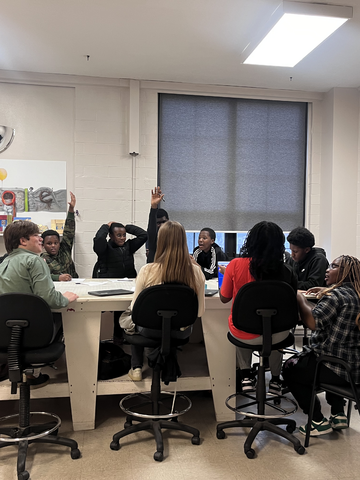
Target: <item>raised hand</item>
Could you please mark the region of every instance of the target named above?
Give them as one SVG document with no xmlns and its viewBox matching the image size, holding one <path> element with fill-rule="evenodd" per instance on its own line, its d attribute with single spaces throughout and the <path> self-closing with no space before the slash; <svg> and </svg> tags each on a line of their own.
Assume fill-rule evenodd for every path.
<svg viewBox="0 0 360 480">
<path fill-rule="evenodd" d="M 71 199 L 69 203 L 68 201 L 69 207 L 69 212 L 73 213 L 74 212 L 74 208 L 76 203 L 76 199 L 75 195 L 71 192 L 70 191 L 70 195 Z"/>
<path fill-rule="evenodd" d="M 155 187 L 154 190 L 151 190 L 151 208 L 152 208 L 156 209 L 163 198 L 164 196 L 161 191 L 161 189 L 158 185 L 158 187 Z"/>
</svg>

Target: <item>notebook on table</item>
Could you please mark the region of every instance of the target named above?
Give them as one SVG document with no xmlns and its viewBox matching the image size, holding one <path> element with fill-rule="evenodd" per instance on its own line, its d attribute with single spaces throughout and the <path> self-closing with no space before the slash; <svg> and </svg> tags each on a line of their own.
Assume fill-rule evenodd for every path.
<svg viewBox="0 0 360 480">
<path fill-rule="evenodd" d="M 213 296 L 218 293 L 218 290 L 216 289 L 205 289 L 205 297 Z"/>
<path fill-rule="evenodd" d="M 122 295 L 126 295 L 133 294 L 133 291 L 124 289 L 113 289 L 109 290 L 103 290 L 93 291 L 89 291 L 88 294 L 101 297 L 105 296 Z"/>
</svg>

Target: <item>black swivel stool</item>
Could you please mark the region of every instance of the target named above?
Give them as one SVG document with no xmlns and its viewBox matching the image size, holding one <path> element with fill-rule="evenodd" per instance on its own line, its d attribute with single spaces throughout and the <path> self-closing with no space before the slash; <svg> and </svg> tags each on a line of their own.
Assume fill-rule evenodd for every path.
<svg viewBox="0 0 360 480">
<path fill-rule="evenodd" d="M 61 423 L 61 419 L 57 415 L 43 412 L 30 412 L 30 386 L 26 379 L 26 374 L 33 374 L 35 364 L 37 367 L 52 364 L 63 354 L 65 347 L 63 343 L 58 341 L 51 343 L 54 333 L 54 323 L 51 310 L 46 302 L 40 297 L 30 294 L 7 293 L 0 296 L 0 363 L 8 363 L 9 373 L 9 379 L 11 383 L 11 393 L 16 395 L 18 384 L 20 389 L 19 414 L 7 416 L 0 419 L 0 448 L 16 444 L 18 445 L 17 475 L 19 480 L 26 480 L 30 477 L 25 467 L 28 445 L 35 443 L 47 443 L 68 446 L 71 450 L 71 456 L 74 460 L 81 456 L 76 440 L 56 436 Z M 41 424 L 31 424 L 31 415 L 43 415 L 51 418 L 49 422 Z M 18 417 L 18 427 L 9 427 L 1 426 L 5 422 Z"/>
<path fill-rule="evenodd" d="M 226 405 L 237 414 L 245 415 L 243 419 L 225 422 L 218 424 L 216 434 L 218 439 L 225 439 L 224 429 L 238 427 L 252 427 L 244 445 L 244 452 L 248 458 L 254 458 L 255 452 L 251 447 L 255 438 L 260 431 L 265 430 L 275 433 L 289 440 L 294 446 L 295 451 L 301 455 L 306 451 L 298 439 L 292 433 L 296 427 L 295 421 L 284 417 L 293 414 L 297 409 L 296 403 L 283 395 L 266 397 L 265 372 L 269 365 L 269 358 L 271 351 L 285 348 L 293 344 L 295 338 L 291 332 L 286 339 L 279 343 L 272 345 L 272 334 L 290 330 L 298 323 L 298 310 L 295 292 L 288 283 L 277 281 L 259 281 L 246 284 L 240 289 L 233 304 L 232 317 L 234 325 L 237 329 L 254 334 L 263 335 L 263 345 L 250 345 L 242 342 L 228 333 L 228 340 L 236 346 L 259 352 L 259 363 L 255 401 L 249 392 L 241 394 L 254 401 L 234 408 L 230 406 L 230 402 L 237 394 L 231 395 L 226 401 Z M 286 398 L 294 407 L 287 410 L 277 405 L 280 398 Z M 255 413 L 244 410 L 255 405 L 258 409 Z M 265 408 L 273 410 L 274 414 L 265 414 Z M 278 426 L 286 424 L 286 431 Z"/>
<path fill-rule="evenodd" d="M 157 449 L 154 455 L 156 461 L 163 461 L 163 446 L 162 429 L 169 429 L 181 431 L 192 434 L 192 444 L 200 445 L 200 432 L 195 428 L 177 422 L 179 416 L 187 412 L 191 407 L 191 400 L 183 394 L 170 394 L 166 392 L 161 392 L 161 378 L 165 381 L 175 381 L 180 374 L 176 358 L 176 348 L 188 342 L 188 338 L 184 339 L 178 339 L 173 335 L 182 328 L 192 325 L 196 321 L 198 310 L 198 301 L 197 296 L 193 290 L 187 286 L 175 284 L 163 284 L 150 287 L 142 291 L 136 300 L 132 313 L 132 318 L 136 326 L 152 329 L 158 334 L 157 338 L 150 338 L 137 334 L 125 336 L 127 341 L 132 344 L 154 349 L 149 357 L 149 364 L 152 369 L 152 379 L 151 392 L 139 393 L 126 396 L 120 403 L 120 407 L 127 415 L 124 429 L 115 434 L 109 448 L 113 450 L 120 450 L 119 440 L 127 435 L 144 430 L 151 430 L 155 438 Z M 140 422 L 133 426 L 133 421 Z"/>
</svg>

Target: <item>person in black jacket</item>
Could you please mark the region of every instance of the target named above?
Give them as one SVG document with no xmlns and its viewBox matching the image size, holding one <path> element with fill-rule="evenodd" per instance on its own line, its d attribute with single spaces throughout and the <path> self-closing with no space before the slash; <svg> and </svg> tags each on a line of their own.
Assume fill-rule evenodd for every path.
<svg viewBox="0 0 360 480">
<path fill-rule="evenodd" d="M 198 240 L 198 245 L 193 252 L 193 257 L 196 262 L 201 268 L 205 276 L 206 280 L 218 277 L 218 261 L 227 261 L 229 256 L 222 250 L 220 246 L 215 243 L 216 235 L 215 231 L 211 228 L 205 227 L 200 232 Z"/>
<path fill-rule="evenodd" d="M 298 279 L 298 290 L 307 290 L 313 287 L 321 286 L 325 286 L 325 274 L 329 264 L 326 258 L 326 254 L 323 248 L 314 247 L 315 241 L 314 236 L 309 230 L 304 227 L 297 227 L 290 232 L 287 238 L 290 245 L 291 253 L 291 258 L 285 260 L 293 269 Z"/>
<path fill-rule="evenodd" d="M 157 245 L 157 238 L 159 229 L 161 225 L 165 223 L 169 220 L 169 216 L 166 210 L 158 208 L 162 200 L 164 201 L 164 194 L 162 194 L 160 186 L 158 186 L 151 190 L 151 207 L 149 217 L 147 232 L 148 237 L 147 248 L 147 263 L 153 263 L 156 251 Z"/>
<path fill-rule="evenodd" d="M 94 238 L 93 250 L 98 255 L 98 259 L 93 276 L 97 278 L 134 278 L 138 275 L 135 269 L 133 254 L 147 241 L 147 232 L 141 228 L 134 225 L 125 225 L 115 222 L 110 222 L 101 226 Z M 126 240 L 127 233 L 137 237 L 130 240 Z M 106 239 L 109 234 L 109 240 Z"/>
<path fill-rule="evenodd" d="M 136 278 L 137 274 L 134 262 L 134 253 L 147 241 L 147 235 L 146 231 L 139 227 L 134 225 L 125 225 L 115 222 L 110 222 L 107 224 L 102 225 L 94 237 L 93 250 L 99 256 L 93 271 L 93 277 L 98 278 Z M 122 312 L 114 312 L 114 343 L 123 344 L 123 331 L 119 325 L 119 318 Z M 137 237 L 130 240 L 126 240 L 127 233 Z M 109 240 L 106 239 L 109 234 Z"/>
</svg>

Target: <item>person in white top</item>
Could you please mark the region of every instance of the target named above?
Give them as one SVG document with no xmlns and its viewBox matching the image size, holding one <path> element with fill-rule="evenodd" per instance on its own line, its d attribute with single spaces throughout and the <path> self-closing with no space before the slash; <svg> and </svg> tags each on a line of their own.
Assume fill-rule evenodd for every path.
<svg viewBox="0 0 360 480">
<path fill-rule="evenodd" d="M 198 299 L 198 318 L 203 315 L 205 308 L 205 278 L 199 266 L 193 261 L 189 255 L 184 227 L 178 222 L 168 220 L 159 230 L 156 253 L 154 263 L 147 264 L 141 268 L 137 277 L 134 295 L 130 308 L 131 311 L 136 300 L 141 291 L 151 286 L 166 283 L 179 283 L 187 285 L 197 293 Z M 142 381 L 143 351 L 142 347 L 132 345 L 132 359 L 131 363 L 132 367 L 128 374 L 133 381 Z M 148 337 L 146 330 L 135 326 L 129 312 L 125 312 L 120 318 L 120 326 L 129 334 L 140 334 Z M 182 331 L 176 333 L 185 339 L 191 334 L 192 328 L 190 327 Z"/>
</svg>

